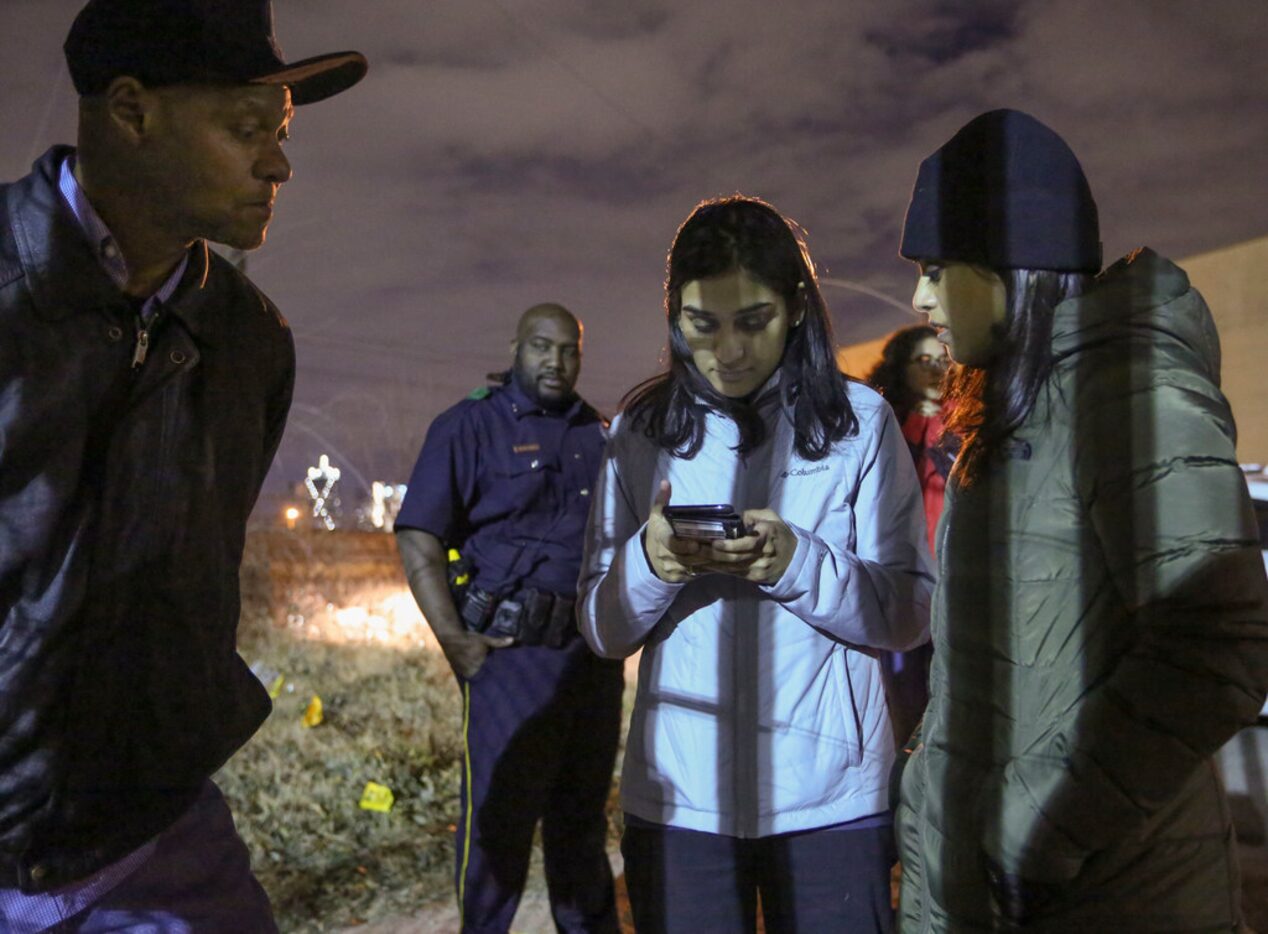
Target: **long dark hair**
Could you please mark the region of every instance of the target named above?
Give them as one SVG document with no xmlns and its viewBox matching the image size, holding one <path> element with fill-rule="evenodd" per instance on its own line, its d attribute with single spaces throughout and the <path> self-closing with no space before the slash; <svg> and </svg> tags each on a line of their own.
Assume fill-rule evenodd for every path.
<svg viewBox="0 0 1268 934">
<path fill-rule="evenodd" d="M 680 325 L 682 287 L 687 283 L 742 270 L 783 298 L 791 316 L 804 309 L 800 326 L 790 328 L 780 366 L 782 391 L 792 400 L 796 450 L 803 458 L 816 461 L 826 456 L 834 443 L 857 432 L 858 422 L 847 397 L 847 379 L 837 366 L 831 323 L 801 230 L 763 200 L 738 195 L 699 203 L 679 229 L 667 257 L 665 307 L 670 333 L 670 369 L 635 386 L 621 402 L 630 424 L 675 456 L 692 459 L 703 446 L 706 411 L 713 409 L 733 419 L 739 430 L 738 453 L 745 456 L 765 441 L 766 427 L 752 399 L 733 399 L 718 393 L 698 371 Z"/>
<path fill-rule="evenodd" d="M 952 474 L 962 487 L 971 485 L 1033 409 L 1038 393 L 1051 372 L 1053 313 L 1058 303 L 1083 293 L 1095 277 L 1087 274 L 1025 269 L 997 270 L 1006 288 L 1006 322 L 995 327 L 996 350 L 986 367 L 953 366 L 944 384 L 946 398 L 952 402 L 946 430 L 959 436 L 962 444 Z"/>
<path fill-rule="evenodd" d="M 912 325 L 900 329 L 891 334 L 883 347 L 881 360 L 875 365 L 866 378 L 866 382 L 883 395 L 894 410 L 900 424 L 920 400 L 912 392 L 907 381 L 907 366 L 911 362 L 913 349 L 923 340 L 937 337 L 936 329 L 928 325 Z"/>
</svg>

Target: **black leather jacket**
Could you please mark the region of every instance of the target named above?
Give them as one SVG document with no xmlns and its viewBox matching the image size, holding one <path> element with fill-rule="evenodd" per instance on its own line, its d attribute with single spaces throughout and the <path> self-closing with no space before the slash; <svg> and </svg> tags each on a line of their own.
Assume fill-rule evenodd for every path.
<svg viewBox="0 0 1268 934">
<path fill-rule="evenodd" d="M 137 330 L 134 311 L 100 266 L 56 186 L 58 167 L 70 150 L 55 147 L 22 180 L 0 188 L 0 886 L 40 892 L 83 877 L 119 858 L 165 828 L 194 800 L 203 781 L 254 733 L 269 711 L 269 698 L 234 650 L 240 603 L 238 576 L 247 519 L 281 436 L 294 384 L 294 348 L 288 326 L 272 304 L 229 264 L 199 244 L 153 335 L 144 365 L 132 367 Z"/>
</svg>

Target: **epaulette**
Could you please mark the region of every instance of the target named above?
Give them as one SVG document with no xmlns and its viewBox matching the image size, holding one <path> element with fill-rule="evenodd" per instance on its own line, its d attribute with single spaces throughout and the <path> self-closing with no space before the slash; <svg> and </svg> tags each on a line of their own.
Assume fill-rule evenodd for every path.
<svg viewBox="0 0 1268 934">
<path fill-rule="evenodd" d="M 492 387 L 486 386 L 482 386 L 474 389 L 470 392 L 466 398 L 472 400 L 482 400 L 488 398 L 492 395 Z"/>
</svg>

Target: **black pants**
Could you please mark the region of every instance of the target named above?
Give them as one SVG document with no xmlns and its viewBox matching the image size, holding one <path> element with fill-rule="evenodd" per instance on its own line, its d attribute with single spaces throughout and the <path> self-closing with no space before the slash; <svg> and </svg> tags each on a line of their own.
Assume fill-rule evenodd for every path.
<svg viewBox="0 0 1268 934">
<path fill-rule="evenodd" d="M 890 932 L 893 927 L 889 872 L 895 858 L 892 825 L 849 829 L 849 825 L 750 839 L 743 839 L 664 826 L 628 818 L 622 842 L 626 878 L 636 930 L 641 934 L 750 934 L 755 931 L 758 894 L 767 934 L 810 934 Z"/>
<path fill-rule="evenodd" d="M 502 934 L 509 930 L 528 871 L 535 825 L 541 820 L 545 873 L 554 921 L 564 934 L 614 934 L 618 931 L 612 874 L 605 850 L 606 826 L 605 812 L 619 735 L 623 678 L 622 664 L 597 658 L 577 639 L 564 649 L 520 646 L 494 650 L 472 680 L 463 681 L 465 754 L 461 790 L 462 813 L 457 826 L 456 881 L 464 934 Z"/>
</svg>

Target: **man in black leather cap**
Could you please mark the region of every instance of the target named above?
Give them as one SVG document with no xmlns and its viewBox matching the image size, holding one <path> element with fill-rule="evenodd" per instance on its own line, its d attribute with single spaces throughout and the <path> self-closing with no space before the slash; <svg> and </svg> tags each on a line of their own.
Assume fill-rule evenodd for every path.
<svg viewBox="0 0 1268 934">
<path fill-rule="evenodd" d="M 33 932 L 67 924 L 78 930 L 275 931 L 268 903 L 211 775 L 254 733 L 269 711 L 269 698 L 235 652 L 240 564 L 247 519 L 280 438 L 291 399 L 295 356 L 287 324 L 266 296 L 204 244 L 211 239 L 245 251 L 262 244 L 279 188 L 292 174 L 282 148 L 294 107 L 343 91 L 365 75 L 366 61 L 358 52 L 336 53 L 287 64 L 273 39 L 269 0 L 91 0 L 72 25 L 64 50 L 80 102 L 78 148 L 53 147 L 26 177 L 0 190 L 0 930 Z"/>
</svg>

